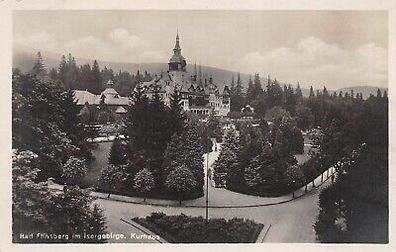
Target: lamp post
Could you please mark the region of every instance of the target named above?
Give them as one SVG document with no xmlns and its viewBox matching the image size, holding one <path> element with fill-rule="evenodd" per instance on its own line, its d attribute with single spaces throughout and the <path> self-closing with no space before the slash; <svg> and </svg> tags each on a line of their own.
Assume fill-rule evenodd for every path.
<svg viewBox="0 0 396 252">
<path fill-rule="evenodd" d="M 208 204 L 209 200 L 208 196 L 209 190 L 208 192 L 209 185 L 208 187 L 209 180 L 208 182 L 209 174 L 209 165 L 208 167 L 209 159 L 209 151 L 207 154 L 206 175 L 206 209 L 205 207 L 206 213 L 206 222 L 208 222 Z"/>
<path fill-rule="evenodd" d="M 292 182 L 293 184 L 293 188 L 292 197 L 294 200 L 295 196 L 295 192 L 294 187 L 296 181 L 294 180 Z"/>
</svg>

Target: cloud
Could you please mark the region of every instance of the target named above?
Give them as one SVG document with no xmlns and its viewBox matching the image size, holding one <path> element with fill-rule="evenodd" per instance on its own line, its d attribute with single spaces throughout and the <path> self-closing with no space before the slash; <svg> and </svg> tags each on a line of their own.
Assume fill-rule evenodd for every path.
<svg viewBox="0 0 396 252">
<path fill-rule="evenodd" d="M 29 50 L 33 49 L 37 50 L 53 52 L 63 54 L 71 53 L 75 57 L 116 62 L 165 62 L 170 54 L 160 50 L 154 50 L 148 42 L 143 40 L 138 36 L 132 34 L 127 30 L 123 28 L 118 28 L 110 31 L 105 37 L 101 37 L 90 35 L 79 37 L 65 41 L 56 40 L 52 35 L 44 31 L 45 32 L 34 33 L 27 36 L 14 37 L 14 45 L 17 50 Z"/>
<path fill-rule="evenodd" d="M 56 42 L 53 36 L 48 33 L 48 32 L 44 31 L 43 32 L 35 33 L 27 36 L 19 37 L 14 38 L 14 46 L 16 47 L 29 48 L 43 50 L 54 50 L 56 47 Z"/>
<path fill-rule="evenodd" d="M 95 58 L 100 57 L 101 60 L 120 62 L 143 62 L 164 61 L 165 53 L 161 51 L 157 51 L 150 49 L 150 44 L 144 41 L 138 36 L 129 33 L 128 30 L 122 28 L 118 28 L 111 31 L 106 38 L 102 39 L 92 36 L 88 36 L 69 41 L 65 45 L 65 49 L 69 52 L 80 57 L 91 58 Z"/>
<path fill-rule="evenodd" d="M 243 57 L 239 66 L 242 71 L 250 73 L 255 71 L 266 75 L 268 72 L 271 76 L 275 76 L 280 80 L 292 83 L 299 81 L 305 86 L 313 85 L 315 87 L 319 88 L 325 85 L 333 89 L 345 86 L 366 85 L 387 86 L 387 50 L 372 43 L 366 44 L 359 47 L 354 50 L 345 50 L 334 44 L 329 44 L 315 37 L 309 37 L 299 41 L 295 47 L 283 47 L 274 49 L 263 54 L 257 51 L 250 52 Z"/>
<path fill-rule="evenodd" d="M 144 46 L 144 44 L 140 37 L 133 35 L 129 34 L 128 30 L 121 28 L 117 28 L 119 29 L 115 29 L 110 33 L 109 38 L 113 41 L 115 45 L 119 46 L 126 50 L 134 50 L 143 46 Z"/>
</svg>

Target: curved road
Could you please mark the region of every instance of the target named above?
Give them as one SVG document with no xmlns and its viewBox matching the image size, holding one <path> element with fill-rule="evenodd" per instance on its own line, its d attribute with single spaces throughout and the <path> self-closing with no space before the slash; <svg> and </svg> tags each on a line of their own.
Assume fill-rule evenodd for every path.
<svg viewBox="0 0 396 252">
<path fill-rule="evenodd" d="M 302 242 L 307 243 L 312 242 L 316 242 L 313 226 L 318 214 L 318 199 L 319 189 L 312 192 L 294 201 L 278 205 L 248 208 L 228 209 L 209 209 L 209 218 L 224 218 L 229 219 L 235 217 L 246 218 L 251 219 L 264 224 L 271 224 L 271 227 L 264 241 L 265 242 Z M 182 213 L 193 216 L 205 216 L 205 209 L 199 208 L 188 208 L 181 206 L 180 208 L 172 207 L 165 207 L 133 204 L 102 199 L 98 199 L 96 202 L 105 209 L 105 214 L 108 221 L 108 232 L 118 233 L 122 233 L 129 237 L 131 233 L 139 231 L 121 221 L 120 218 L 128 220 L 134 217 L 145 217 L 153 212 L 162 212 L 169 215 L 176 215 Z M 154 242 L 147 240 L 131 240 L 127 239 L 122 242 Z M 324 186 L 331 182 L 327 181 Z"/>
<path fill-rule="evenodd" d="M 278 205 L 244 208 L 236 208 L 230 209 L 214 208 L 209 210 L 209 218 L 223 218 L 230 219 L 235 217 L 251 219 L 257 222 L 272 226 L 263 242 L 276 242 L 283 243 L 298 242 L 307 243 L 316 242 L 313 226 L 319 211 L 318 206 L 318 196 L 321 189 L 331 182 L 327 181 L 319 188 L 296 200 Z M 154 206 L 129 203 L 104 199 L 97 199 L 96 202 L 105 210 L 105 214 L 107 218 L 107 231 L 114 233 L 123 233 L 128 239 L 122 240 L 109 240 L 109 242 L 155 242 L 155 240 L 145 239 L 141 237 L 143 233 L 134 227 L 125 223 L 120 219 L 129 220 L 135 217 L 145 217 L 153 212 L 162 212 L 168 215 L 176 215 L 181 213 L 193 216 L 205 216 L 205 208 Z M 264 200 L 264 198 L 257 197 L 238 194 L 221 188 L 216 188 L 210 187 L 209 192 L 210 201 L 218 203 L 231 203 L 234 205 L 242 205 L 259 201 Z M 218 156 L 218 152 L 212 152 L 209 156 L 209 167 Z M 196 199 L 194 203 L 202 203 L 199 201 L 204 201 L 204 196 L 199 199 Z M 137 238 L 129 239 L 134 233 Z"/>
</svg>

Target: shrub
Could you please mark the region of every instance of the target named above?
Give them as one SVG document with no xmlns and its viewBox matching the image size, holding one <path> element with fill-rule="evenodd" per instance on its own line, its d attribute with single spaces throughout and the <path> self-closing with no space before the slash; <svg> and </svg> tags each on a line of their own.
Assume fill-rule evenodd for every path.
<svg viewBox="0 0 396 252">
<path fill-rule="evenodd" d="M 235 218 L 228 220 L 222 219 L 210 219 L 207 223 L 203 217 L 193 217 L 182 214 L 174 216 L 168 216 L 162 213 L 153 213 L 142 220 L 142 218 L 136 218 L 133 220 L 148 228 L 162 237 L 169 242 L 174 243 L 242 243 L 255 242 L 259 233 L 263 229 L 263 224 L 258 224 L 252 221 L 239 218 Z"/>
</svg>

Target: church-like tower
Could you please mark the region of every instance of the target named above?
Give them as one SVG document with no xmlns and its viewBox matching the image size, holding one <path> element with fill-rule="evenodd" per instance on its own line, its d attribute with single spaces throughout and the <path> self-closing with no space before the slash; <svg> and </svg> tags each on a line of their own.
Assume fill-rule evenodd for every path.
<svg viewBox="0 0 396 252">
<path fill-rule="evenodd" d="M 185 58 L 181 55 L 181 50 L 179 40 L 179 34 L 177 33 L 175 46 L 173 50 L 174 53 L 170 59 L 168 64 L 169 68 L 169 71 L 186 71 L 186 62 Z"/>
</svg>

